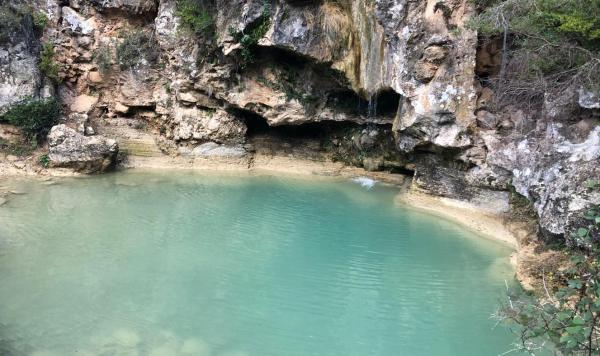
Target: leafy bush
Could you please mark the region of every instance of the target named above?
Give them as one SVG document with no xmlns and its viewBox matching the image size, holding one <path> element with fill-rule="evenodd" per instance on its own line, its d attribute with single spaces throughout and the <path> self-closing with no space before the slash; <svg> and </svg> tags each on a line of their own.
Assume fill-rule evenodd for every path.
<svg viewBox="0 0 600 356">
<path fill-rule="evenodd" d="M 176 15 L 180 18 L 182 27 L 199 35 L 203 34 L 211 36 L 214 34 L 214 21 L 212 13 L 213 10 L 211 4 L 205 4 L 205 2 L 201 0 L 177 0 L 176 7 Z"/>
<path fill-rule="evenodd" d="M 509 299 L 509 304 L 504 306 L 498 316 L 517 324 L 520 343 L 520 348 L 532 353 L 541 349 L 544 342 L 549 339 L 561 353 L 572 355 L 600 355 L 600 206 L 596 205 L 590 207 L 582 216 L 584 223 L 570 236 L 578 242 L 576 246 L 564 252 L 571 255 L 569 266 L 546 274 L 544 281 L 545 295 L 543 299 L 525 298 Z M 561 286 L 554 290 L 547 289 L 546 277 Z M 598 189 L 600 185 L 598 181 L 587 181 L 587 189 Z"/>
<path fill-rule="evenodd" d="M 43 154 L 38 158 L 38 162 L 42 167 L 47 168 L 49 167 L 50 163 L 50 159 L 48 154 Z"/>
<path fill-rule="evenodd" d="M 59 76 L 59 68 L 58 64 L 54 60 L 55 54 L 54 47 L 52 43 L 45 43 L 42 48 L 40 55 L 40 60 L 39 67 L 42 72 L 45 75 L 55 83 L 60 83 L 61 79 Z"/>
<path fill-rule="evenodd" d="M 56 99 L 43 99 L 43 100 L 28 98 L 16 104 L 12 105 L 6 113 L 0 117 L 0 119 L 21 128 L 28 138 L 33 141 L 38 141 L 43 140 L 48 133 L 51 127 L 57 123 L 60 112 L 60 108 Z"/>
<path fill-rule="evenodd" d="M 45 13 L 41 11 L 37 11 L 32 13 L 33 19 L 33 23 L 34 27 L 38 33 L 39 33 L 43 32 L 47 24 L 49 19 Z"/>
<path fill-rule="evenodd" d="M 505 95 L 510 103 L 536 99 L 540 101 L 544 93 L 559 93 L 569 87 L 584 87 L 589 90 L 600 92 L 600 54 L 600 4 L 599 0 L 474 0 L 483 11 L 472 23 L 484 36 L 500 38 L 503 48 L 503 59 L 497 85 L 500 95 Z"/>
<path fill-rule="evenodd" d="M 143 30 L 134 30 L 121 33 L 122 41 L 117 45 L 116 52 L 117 60 L 121 69 L 123 70 L 133 68 L 141 64 L 152 64 L 156 62 L 158 58 L 157 46 L 153 37 L 147 35 Z"/>
</svg>

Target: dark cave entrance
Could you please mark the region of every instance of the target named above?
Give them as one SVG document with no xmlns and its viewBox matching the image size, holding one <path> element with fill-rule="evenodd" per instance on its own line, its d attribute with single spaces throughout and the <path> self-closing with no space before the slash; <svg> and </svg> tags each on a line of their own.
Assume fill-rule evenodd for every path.
<svg viewBox="0 0 600 356">
<path fill-rule="evenodd" d="M 337 110 L 351 114 L 356 114 L 361 116 L 365 116 L 369 118 L 394 118 L 399 109 L 402 96 L 391 89 L 387 89 L 377 93 L 367 100 L 351 90 L 346 90 L 330 93 L 328 99 L 327 106 Z"/>
</svg>

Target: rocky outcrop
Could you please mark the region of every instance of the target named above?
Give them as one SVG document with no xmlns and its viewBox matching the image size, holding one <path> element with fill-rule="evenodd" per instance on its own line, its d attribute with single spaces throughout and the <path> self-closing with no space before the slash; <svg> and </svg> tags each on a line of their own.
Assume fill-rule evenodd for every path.
<svg viewBox="0 0 600 356">
<path fill-rule="evenodd" d="M 4 113 L 10 105 L 20 101 L 28 97 L 36 97 L 42 94 L 43 80 L 42 76 L 38 67 L 38 60 L 39 44 L 35 34 L 31 16 L 22 16 L 15 13 L 9 16 L 14 16 L 18 24 L 0 43 L 0 114 Z"/>
<path fill-rule="evenodd" d="M 52 132 L 70 147 L 52 138 L 51 153 L 57 164 L 65 164 L 96 172 L 113 163 L 109 140 L 93 135 L 98 132 L 117 136 L 128 152 L 137 152 L 135 145 L 143 136 L 144 147 L 154 143 L 164 153 L 194 157 L 250 157 L 255 151 L 294 156 L 295 146 L 327 153 L 329 158 L 375 171 L 386 169 L 414 174 L 413 187 L 439 196 L 469 201 L 489 212 L 504 214 L 508 211 L 512 189 L 532 202 L 546 237 L 569 236 L 577 224 L 576 217 L 587 204 L 598 203 L 598 195 L 582 186 L 586 180 L 599 177 L 598 166 L 599 103 L 597 93 L 575 87 L 555 97 L 547 96 L 543 110 L 532 113 L 513 107 L 498 113 L 492 104 L 494 93 L 481 78 L 497 76 L 501 59 L 499 42 L 478 43 L 477 34 L 466 25 L 474 10 L 470 0 L 363 0 L 311 1 L 216 0 L 208 11 L 214 22 L 214 34 L 188 32 L 176 13 L 177 0 L 103 0 L 62 2 L 49 0 L 45 6 L 52 22 L 42 39 L 54 43 L 63 83 L 58 87 L 68 124 L 81 134 L 65 128 Z M 0 68 L 10 58 L 12 76 L 3 82 L 29 83 L 22 87 L 10 83 L 11 98 L 38 94 L 42 80 L 32 67 L 36 61 L 24 55 L 3 56 L 4 46 L 0 51 Z M 153 50 L 152 56 L 137 51 L 138 62 L 124 67 L 116 52 L 134 28 L 148 44 L 132 50 Z M 30 53 L 15 44 L 10 53 Z M 25 87 L 23 94 L 15 92 Z"/>
<path fill-rule="evenodd" d="M 116 141 L 112 139 L 108 139 L 102 136 L 85 136 L 63 124 L 52 127 L 48 137 L 49 155 L 50 165 L 53 167 L 63 167 L 72 168 L 76 171 L 86 173 L 96 173 L 105 171 L 115 166 L 118 150 L 118 145 Z"/>
</svg>

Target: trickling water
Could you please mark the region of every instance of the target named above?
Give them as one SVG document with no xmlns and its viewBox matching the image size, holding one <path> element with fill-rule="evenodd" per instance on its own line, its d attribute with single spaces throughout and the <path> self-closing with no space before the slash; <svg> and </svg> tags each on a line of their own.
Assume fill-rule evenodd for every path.
<svg viewBox="0 0 600 356">
<path fill-rule="evenodd" d="M 368 117 L 371 118 L 375 118 L 377 115 L 377 98 L 378 98 L 377 94 L 371 94 L 368 101 Z"/>
<path fill-rule="evenodd" d="M 29 194 L 12 196 L 0 209 L 0 355 L 198 355 L 254 355 L 258 356 L 353 355 L 495 355 L 509 349 L 512 336 L 489 318 L 504 293 L 504 280 L 512 280 L 513 271 L 508 262 L 509 249 L 467 232 L 452 224 L 393 204 L 394 189 L 379 185 L 367 190 L 352 182 L 318 182 L 270 177 L 200 175 L 168 172 L 115 174 L 83 179 L 66 179 L 53 186 L 24 180 L 13 187 Z"/>
</svg>

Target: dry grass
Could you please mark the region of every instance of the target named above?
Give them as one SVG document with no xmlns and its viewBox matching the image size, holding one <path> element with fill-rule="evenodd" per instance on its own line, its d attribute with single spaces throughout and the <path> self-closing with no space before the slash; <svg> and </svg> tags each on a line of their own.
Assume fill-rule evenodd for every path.
<svg viewBox="0 0 600 356">
<path fill-rule="evenodd" d="M 348 47 L 347 43 L 351 30 L 351 20 L 341 3 L 334 1 L 324 1 L 320 8 L 319 13 L 320 23 L 324 36 L 327 47 L 331 49 L 333 54 L 336 55 L 343 49 Z"/>
</svg>

